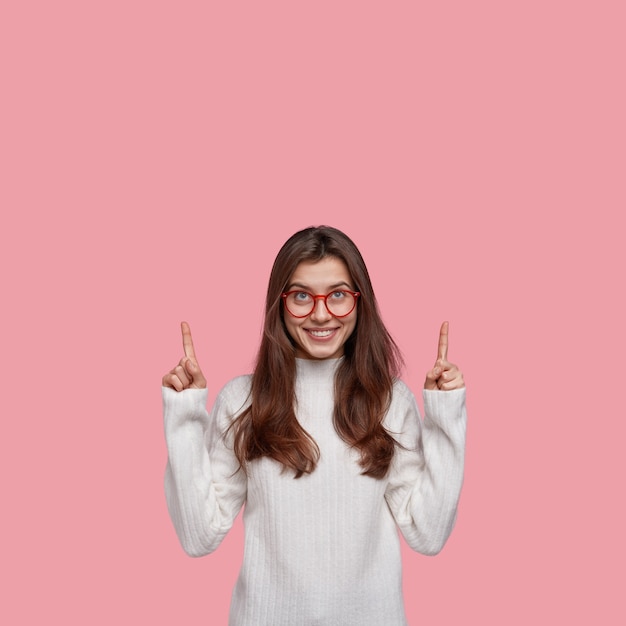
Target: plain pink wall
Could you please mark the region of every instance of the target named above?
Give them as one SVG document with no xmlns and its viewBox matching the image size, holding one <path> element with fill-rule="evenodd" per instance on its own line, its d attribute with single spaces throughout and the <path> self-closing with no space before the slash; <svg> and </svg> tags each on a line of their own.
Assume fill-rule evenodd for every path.
<svg viewBox="0 0 626 626">
<path fill-rule="evenodd" d="M 450 319 L 450 359 L 462 366 L 468 385 L 469 431 L 466 480 L 455 533 L 436 559 L 405 551 L 405 587 L 409 624 L 623 624 L 623 479 L 624 240 L 625 176 L 624 10 L 622 2 L 315 2 L 63 1 L 6 3 L 0 10 L 1 101 L 0 132 L 3 290 L 2 325 L 2 572 L 4 589 L 0 620 L 4 624 L 224 624 L 242 549 L 240 523 L 213 556 L 194 561 L 183 554 L 167 515 L 162 488 L 164 458 L 159 379 L 180 357 L 179 320 L 191 322 L 199 358 L 211 384 L 211 398 L 231 376 L 249 371 L 259 338 L 264 292 L 273 257 L 285 239 L 301 227 L 325 223 L 344 229 L 360 247 L 369 266 L 385 320 L 407 357 L 406 381 L 418 392 L 435 355 L 439 323 Z M 243 290 L 249 311 L 227 307 L 234 289 Z"/>
</svg>

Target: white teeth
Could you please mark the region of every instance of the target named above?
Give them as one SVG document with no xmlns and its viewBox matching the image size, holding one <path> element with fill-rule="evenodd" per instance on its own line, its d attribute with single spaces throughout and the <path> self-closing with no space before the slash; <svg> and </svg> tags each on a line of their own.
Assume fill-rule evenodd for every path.
<svg viewBox="0 0 626 626">
<path fill-rule="evenodd" d="M 332 329 L 328 330 L 318 330 L 320 331 L 309 330 L 309 333 L 316 337 L 326 337 L 330 335 L 333 331 Z"/>
</svg>

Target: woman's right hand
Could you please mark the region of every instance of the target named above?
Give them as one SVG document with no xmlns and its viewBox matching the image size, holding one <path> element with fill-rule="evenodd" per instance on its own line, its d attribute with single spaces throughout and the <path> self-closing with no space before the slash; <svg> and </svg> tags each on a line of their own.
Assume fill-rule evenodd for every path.
<svg viewBox="0 0 626 626">
<path fill-rule="evenodd" d="M 181 326 L 184 354 L 185 355 L 175 367 L 163 377 L 162 382 L 163 386 L 179 391 L 186 389 L 199 389 L 206 388 L 206 380 L 201 371 L 196 358 L 191 333 L 190 328 L 187 322 L 182 322 Z"/>
</svg>

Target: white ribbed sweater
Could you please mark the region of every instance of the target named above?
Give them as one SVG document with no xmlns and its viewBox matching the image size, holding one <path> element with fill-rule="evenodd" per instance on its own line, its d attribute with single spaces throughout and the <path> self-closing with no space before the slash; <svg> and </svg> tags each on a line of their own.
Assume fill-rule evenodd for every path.
<svg viewBox="0 0 626 626">
<path fill-rule="evenodd" d="M 332 424 L 334 371 L 339 360 L 297 360 L 297 418 L 320 447 L 321 457 L 315 472 L 297 479 L 273 460 L 263 459 L 250 463 L 246 477 L 233 454 L 230 436 L 222 436 L 233 417 L 246 405 L 251 377 L 241 376 L 228 383 L 218 395 L 210 415 L 206 411 L 207 390 L 163 391 L 165 430 L 168 455 L 165 483 L 168 508 L 183 549 L 192 556 L 206 555 L 218 547 L 244 502 L 245 547 L 243 565 L 233 593 L 229 623 L 233 626 L 398 626 L 406 624 L 401 589 L 401 561 L 397 526 L 413 549 L 428 555 L 439 552 L 453 528 L 463 477 L 465 433 L 465 390 L 424 392 L 425 419 L 422 424 L 413 394 L 398 380 L 384 425 L 406 449 L 397 448 L 387 477 L 381 480 L 360 475 L 359 456 L 338 437 Z"/>
</svg>

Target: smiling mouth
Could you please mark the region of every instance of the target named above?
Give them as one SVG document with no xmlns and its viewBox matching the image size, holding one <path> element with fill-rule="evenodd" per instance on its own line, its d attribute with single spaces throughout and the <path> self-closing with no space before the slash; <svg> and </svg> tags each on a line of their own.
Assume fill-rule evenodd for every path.
<svg viewBox="0 0 626 626">
<path fill-rule="evenodd" d="M 334 329 L 326 329 L 320 330 L 306 329 L 306 332 L 313 336 L 313 337 L 320 338 L 325 338 L 331 336 L 337 329 L 332 328 Z"/>
</svg>

